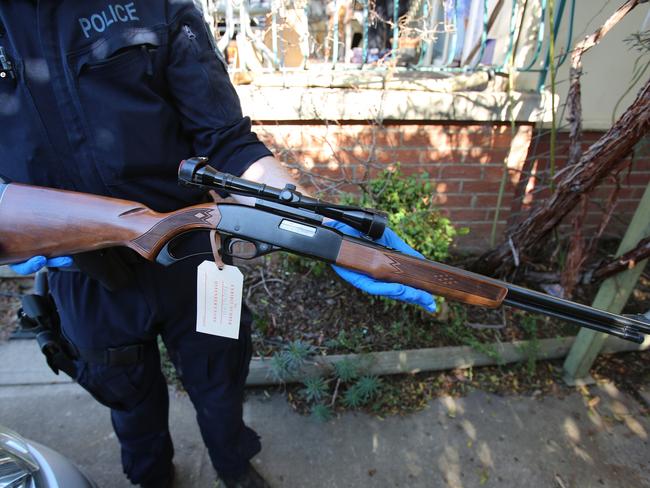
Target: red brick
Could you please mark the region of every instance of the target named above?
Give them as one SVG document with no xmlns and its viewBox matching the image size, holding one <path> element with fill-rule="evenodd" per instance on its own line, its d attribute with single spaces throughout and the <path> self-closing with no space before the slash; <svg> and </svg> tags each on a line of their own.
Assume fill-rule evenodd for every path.
<svg viewBox="0 0 650 488">
<path fill-rule="evenodd" d="M 401 173 L 405 176 L 418 176 L 421 180 L 426 179 L 431 179 L 436 177 L 438 175 L 434 172 L 435 168 L 428 166 L 408 164 L 401 164 L 399 166 Z"/>
<path fill-rule="evenodd" d="M 455 161 L 457 157 L 455 159 L 453 150 L 449 147 L 440 147 L 436 148 L 421 149 L 420 153 L 420 163 L 437 162 L 444 162 L 449 163 Z"/>
<path fill-rule="evenodd" d="M 650 181 L 650 172 L 643 172 L 645 173 L 637 172 L 632 172 L 632 173 L 623 177 L 622 181 L 626 184 L 632 186 L 643 186 L 647 185 Z"/>
<path fill-rule="evenodd" d="M 626 213 L 633 214 L 636 210 L 638 208 L 639 202 L 638 200 L 618 200 L 616 204 L 615 211 L 616 215 L 620 215 L 620 213 Z"/>
<path fill-rule="evenodd" d="M 619 197 L 629 199 L 640 200 L 645 192 L 645 188 L 641 187 L 633 187 L 625 185 L 622 185 L 619 193 Z"/>
<path fill-rule="evenodd" d="M 444 207 L 449 213 L 451 219 L 455 221 L 477 222 L 488 221 L 487 214 L 486 210 L 456 208 Z"/>
<path fill-rule="evenodd" d="M 441 167 L 440 174 L 440 179 L 443 180 L 451 179 L 474 180 L 481 180 L 481 167 L 477 165 L 447 165 Z"/>
<path fill-rule="evenodd" d="M 378 148 L 375 153 L 375 160 L 381 163 L 396 163 L 411 164 L 420 162 L 420 155 L 419 151 L 411 149 L 398 150 Z"/>
<path fill-rule="evenodd" d="M 474 252 L 479 253 L 485 251 L 489 246 L 489 235 L 469 234 L 457 236 L 451 248 L 460 249 L 464 252 Z"/>
<path fill-rule="evenodd" d="M 412 149 L 401 149 L 393 151 L 394 162 L 399 163 L 405 164 L 420 163 L 420 151 Z"/>
<path fill-rule="evenodd" d="M 475 196 L 474 205 L 476 208 L 491 209 L 496 208 L 498 197 L 497 193 L 493 193 L 495 194 L 477 195 Z M 510 209 L 513 203 L 513 199 L 511 195 L 505 193 L 502 199 L 501 204 L 501 209 Z"/>
<path fill-rule="evenodd" d="M 402 143 L 402 135 L 399 129 L 393 128 L 384 128 L 376 131 L 375 142 L 376 145 L 380 146 L 399 147 Z"/>
<path fill-rule="evenodd" d="M 307 171 L 313 174 L 337 180 L 342 179 L 351 180 L 354 176 L 354 167 L 335 164 L 328 166 L 321 166 L 315 167 Z"/>
<path fill-rule="evenodd" d="M 474 196 L 467 194 L 436 194 L 433 198 L 434 205 L 439 206 L 445 206 L 457 208 L 473 208 L 473 202 Z"/>
<path fill-rule="evenodd" d="M 595 142 L 601 138 L 605 133 L 604 131 L 583 131 L 581 136 L 581 140 L 585 143 L 591 144 Z"/>
<path fill-rule="evenodd" d="M 418 166 L 424 171 L 429 174 L 430 178 L 436 180 L 440 180 L 440 171 L 443 165 L 437 164 L 419 164 Z"/>
<path fill-rule="evenodd" d="M 452 221 L 455 225 L 460 226 L 467 226 L 469 229 L 469 235 L 478 240 L 485 239 L 489 239 L 492 227 L 492 223 L 488 222 L 465 222 L 456 220 L 458 221 Z M 505 229 L 505 225 L 503 223 L 499 224 L 498 222 L 497 226 L 497 230 L 498 236 Z"/>
<path fill-rule="evenodd" d="M 435 186 L 436 194 L 443 194 L 450 193 L 448 194 L 460 193 L 461 189 L 461 181 L 448 181 L 440 182 L 442 181 L 437 181 Z"/>
<path fill-rule="evenodd" d="M 503 177 L 504 172 L 508 171 L 502 166 L 500 167 L 482 167 L 482 179 L 485 181 L 501 181 Z"/>
<path fill-rule="evenodd" d="M 426 147 L 434 145 L 437 139 L 438 141 L 441 133 L 435 126 L 432 130 L 428 130 L 428 127 L 418 126 L 406 126 L 401 129 L 402 140 L 402 144 L 414 147 L 422 146 Z"/>
<path fill-rule="evenodd" d="M 462 186 L 463 192 L 476 193 L 493 193 L 498 192 L 499 188 L 499 182 L 470 181 L 463 181 Z"/>
</svg>

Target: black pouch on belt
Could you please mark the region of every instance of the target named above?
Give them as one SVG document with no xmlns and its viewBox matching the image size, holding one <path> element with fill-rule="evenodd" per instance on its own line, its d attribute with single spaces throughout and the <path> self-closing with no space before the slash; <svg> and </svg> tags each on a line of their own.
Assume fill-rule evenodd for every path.
<svg viewBox="0 0 650 488">
<path fill-rule="evenodd" d="M 21 296 L 21 308 L 17 314 L 22 328 L 34 332 L 40 349 L 46 358 L 47 363 L 56 375 L 61 370 L 73 379 L 77 376 L 77 370 L 68 343 L 61 334 L 59 315 L 52 297 L 48 294 L 47 273 L 43 271 L 36 274 L 34 293 Z"/>
</svg>

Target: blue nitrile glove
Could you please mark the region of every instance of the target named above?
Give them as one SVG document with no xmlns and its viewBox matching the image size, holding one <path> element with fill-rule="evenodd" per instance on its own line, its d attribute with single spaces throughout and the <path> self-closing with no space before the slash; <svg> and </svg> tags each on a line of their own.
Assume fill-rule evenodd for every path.
<svg viewBox="0 0 650 488">
<path fill-rule="evenodd" d="M 58 267 L 60 268 L 72 266 L 73 262 L 72 258 L 68 256 L 64 256 L 47 259 L 45 256 L 35 256 L 26 261 L 10 265 L 10 268 L 15 272 L 21 275 L 27 275 L 35 273 L 44 267 Z"/>
<path fill-rule="evenodd" d="M 331 265 L 335 272 L 342 278 L 354 286 L 368 293 L 419 305 L 429 312 L 436 312 L 436 304 L 434 296 L 427 292 L 403 284 L 382 282 L 363 274 L 337 266 Z M 382 237 L 374 241 L 406 254 L 422 258 L 423 256 L 409 246 L 390 228 L 386 228 Z M 328 221 L 324 224 L 334 228 L 345 234 L 355 237 L 361 237 L 362 233 L 347 225 L 337 221 Z"/>
</svg>

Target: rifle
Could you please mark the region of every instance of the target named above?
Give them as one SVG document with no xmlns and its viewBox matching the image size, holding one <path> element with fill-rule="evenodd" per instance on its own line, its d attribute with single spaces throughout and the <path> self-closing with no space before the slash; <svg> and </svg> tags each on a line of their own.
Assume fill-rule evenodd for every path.
<svg viewBox="0 0 650 488">
<path fill-rule="evenodd" d="M 404 254 L 371 241 L 383 235 L 387 216 L 374 210 L 328 203 L 301 194 L 294 185 L 287 184 L 282 190 L 216 171 L 204 158 L 192 158 L 182 162 L 179 168 L 179 183 L 205 190 L 218 190 L 257 198 L 254 206 L 231 203 L 203 203 L 167 213 L 158 213 L 136 202 L 75 192 L 11 183 L 0 186 L 0 265 L 23 261 L 35 255 L 56 256 L 125 245 L 148 260 L 167 266 L 189 256 L 180 252 L 188 234 L 207 230 L 219 233 L 222 256 L 250 259 L 276 251 L 284 251 L 323 261 L 366 274 L 378 280 L 400 283 L 467 304 L 495 308 L 505 305 L 553 317 L 637 343 L 643 342 L 643 334 L 650 334 L 650 324 L 641 318 L 617 315 L 443 264 Z M 346 223 L 365 235 L 361 238 L 350 237 L 322 223 L 325 217 Z"/>
</svg>

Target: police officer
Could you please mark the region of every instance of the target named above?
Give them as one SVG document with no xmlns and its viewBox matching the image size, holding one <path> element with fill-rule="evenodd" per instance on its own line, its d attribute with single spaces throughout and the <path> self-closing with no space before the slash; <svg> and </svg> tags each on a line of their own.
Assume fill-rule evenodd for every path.
<svg viewBox="0 0 650 488">
<path fill-rule="evenodd" d="M 0 0 L 0 172 L 7 180 L 136 200 L 162 213 L 196 203 L 205 196 L 177 185 L 176 172 L 181 159 L 205 154 L 217 169 L 281 187 L 290 177 L 251 130 L 251 121 L 242 115 L 239 101 L 199 9 L 191 0 L 123 0 L 107 1 Z M 96 254 L 76 256 L 73 268 L 66 268 L 71 259 L 36 257 L 16 268 L 26 273 L 48 264 L 50 288 L 61 317 L 62 332 L 76 367 L 76 380 L 111 410 L 111 418 L 121 449 L 124 472 L 133 483 L 148 487 L 170 487 L 173 477 L 173 446 L 169 435 L 167 386 L 160 370 L 157 337 L 161 336 L 195 408 L 201 433 L 216 471 L 227 486 L 266 486 L 248 462 L 260 449 L 259 437 L 242 420 L 243 390 L 251 354 L 250 315 L 244 310 L 239 340 L 195 333 L 196 260 L 189 260 L 165 269 L 122 250 L 111 250 Z M 362 289 L 436 309 L 432 296 L 401 285 L 380 283 L 355 273 L 343 272 L 344 277 Z M 385 242 L 411 253 L 392 232 L 386 232 Z"/>
</svg>

